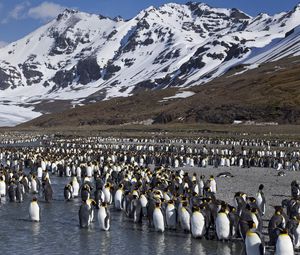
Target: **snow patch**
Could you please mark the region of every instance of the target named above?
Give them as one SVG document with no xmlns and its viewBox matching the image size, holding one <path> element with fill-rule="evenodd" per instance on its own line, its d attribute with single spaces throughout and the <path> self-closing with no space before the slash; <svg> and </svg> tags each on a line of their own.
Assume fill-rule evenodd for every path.
<svg viewBox="0 0 300 255">
<path fill-rule="evenodd" d="M 187 98 L 192 96 L 195 95 L 195 92 L 189 91 L 181 91 L 179 92 L 175 95 L 170 97 L 166 97 L 161 100 L 160 102 L 162 102 L 174 99 L 178 99 Z"/>
<path fill-rule="evenodd" d="M 35 112 L 33 111 L 33 107 L 27 108 L 22 107 L 13 105 L 7 105 L 1 104 L 0 107 L 0 126 L 14 126 L 21 123 L 28 121 L 41 115 L 41 113 Z"/>
</svg>

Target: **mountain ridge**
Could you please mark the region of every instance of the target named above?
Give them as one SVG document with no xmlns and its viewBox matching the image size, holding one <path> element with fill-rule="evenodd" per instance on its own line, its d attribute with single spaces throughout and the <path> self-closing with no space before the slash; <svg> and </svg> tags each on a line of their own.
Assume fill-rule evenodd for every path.
<svg viewBox="0 0 300 255">
<path fill-rule="evenodd" d="M 129 96 L 144 90 L 163 89 L 169 87 L 188 87 L 209 82 L 222 75 L 235 66 L 240 65 L 249 65 L 249 69 L 254 68 L 259 64 L 275 59 L 266 55 L 273 50 L 273 43 L 279 55 L 284 46 L 275 43 L 290 36 L 294 37 L 294 51 L 286 50 L 282 57 L 299 54 L 298 47 L 298 27 L 300 23 L 300 9 L 298 4 L 293 10 L 272 16 L 264 14 L 252 17 L 237 9 L 214 8 L 204 3 L 190 2 L 184 5 L 169 3 L 158 8 L 150 7 L 142 11 L 132 19 L 126 20 L 121 18 L 113 19 L 101 15 L 89 14 L 73 10 L 66 10 L 53 20 L 18 41 L 0 49 L 0 103 L 7 106 L 24 108 L 28 111 L 28 119 L 32 118 L 32 111 L 47 102 L 60 100 L 69 102 L 66 106 L 86 104 L 122 96 Z"/>
</svg>

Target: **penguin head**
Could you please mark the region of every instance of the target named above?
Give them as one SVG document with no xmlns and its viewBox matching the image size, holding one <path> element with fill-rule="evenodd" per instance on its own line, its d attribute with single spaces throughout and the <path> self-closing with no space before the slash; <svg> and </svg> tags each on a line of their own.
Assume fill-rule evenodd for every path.
<svg viewBox="0 0 300 255">
<path fill-rule="evenodd" d="M 254 221 L 249 221 L 247 222 L 249 229 L 257 228 L 255 227 L 257 227 Z"/>
<path fill-rule="evenodd" d="M 192 208 L 192 212 L 200 212 L 200 208 L 196 206 L 193 206 Z"/>
<path fill-rule="evenodd" d="M 188 206 L 188 202 L 185 200 L 183 201 L 182 202 L 182 206 L 184 207 Z"/>
<path fill-rule="evenodd" d="M 252 213 L 257 214 L 258 212 L 257 208 L 252 208 L 251 211 Z"/>
<path fill-rule="evenodd" d="M 264 188 L 264 185 L 262 184 L 259 185 L 259 189 L 261 192 Z"/>
<path fill-rule="evenodd" d="M 168 203 L 168 204 L 173 205 L 174 205 L 174 201 L 173 200 L 169 200 Z"/>
<path fill-rule="evenodd" d="M 248 199 L 247 197 L 248 201 L 252 202 L 250 203 L 255 203 L 256 202 L 256 198 L 252 197 L 248 197 Z"/>
<path fill-rule="evenodd" d="M 102 202 L 101 205 L 103 207 L 107 207 L 107 203 L 106 202 Z"/>
<path fill-rule="evenodd" d="M 229 204 L 229 211 L 233 213 L 237 212 L 236 211 L 236 208 L 234 206 L 230 206 Z"/>
<path fill-rule="evenodd" d="M 161 206 L 160 202 L 156 201 L 155 206 L 156 208 L 160 208 L 160 204 Z"/>
<path fill-rule="evenodd" d="M 281 215 L 283 212 L 283 208 L 280 206 L 276 206 L 274 207 L 275 209 L 275 214 L 277 215 Z"/>
<path fill-rule="evenodd" d="M 219 211 L 219 212 L 224 213 L 226 213 L 227 215 L 228 211 L 226 206 L 222 205 Z"/>
<path fill-rule="evenodd" d="M 280 229 L 280 235 L 288 235 L 289 234 L 288 229 L 284 228 L 285 229 Z"/>
<path fill-rule="evenodd" d="M 37 197 L 33 197 L 32 200 L 32 202 L 37 202 Z"/>
</svg>

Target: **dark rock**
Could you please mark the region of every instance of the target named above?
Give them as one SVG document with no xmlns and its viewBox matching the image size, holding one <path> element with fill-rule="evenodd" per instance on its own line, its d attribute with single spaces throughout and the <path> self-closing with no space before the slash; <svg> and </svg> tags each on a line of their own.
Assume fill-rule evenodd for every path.
<svg viewBox="0 0 300 255">
<path fill-rule="evenodd" d="M 196 58 L 192 58 L 187 62 L 180 66 L 180 70 L 182 74 L 187 74 L 190 70 L 194 68 L 195 69 L 200 69 L 204 67 L 205 65 L 205 64 L 202 60 L 202 56 Z"/>
<path fill-rule="evenodd" d="M 106 65 L 105 71 L 103 77 L 104 80 L 107 80 L 114 76 L 115 73 L 121 70 L 121 67 L 116 65 L 112 65 L 114 64 L 112 62 L 108 62 L 107 67 Z"/>
<path fill-rule="evenodd" d="M 23 75 L 25 76 L 28 85 L 36 84 L 41 82 L 43 75 L 44 74 L 34 69 L 37 69 L 37 66 L 32 64 L 28 64 L 26 63 L 22 65 Z"/>
<path fill-rule="evenodd" d="M 222 60 L 224 58 L 224 54 L 220 53 L 219 54 L 215 53 L 211 54 L 212 53 L 208 53 L 207 56 L 208 57 L 209 57 L 215 60 L 217 59 Z"/>
<path fill-rule="evenodd" d="M 230 18 L 238 20 L 243 19 L 249 19 L 251 18 L 247 15 L 239 11 L 238 9 L 234 8 L 233 8 L 231 12 Z"/>
<path fill-rule="evenodd" d="M 249 48 L 245 48 L 241 47 L 237 44 L 233 44 L 226 53 L 227 53 L 227 55 L 225 59 L 224 58 L 224 62 L 227 61 L 228 61 L 234 58 L 238 58 L 242 55 L 248 52 L 249 50 Z"/>
<path fill-rule="evenodd" d="M 0 70 L 0 90 L 4 90 L 10 87 L 10 83 L 8 82 L 10 78 L 10 76 L 5 73 L 1 68 Z"/>
<path fill-rule="evenodd" d="M 77 74 L 79 77 L 79 83 L 83 84 L 84 85 L 88 84 L 89 82 L 97 80 L 101 78 L 101 70 L 97 62 L 97 59 L 93 57 L 90 57 L 79 61 L 77 65 Z"/>
<path fill-rule="evenodd" d="M 56 85 L 52 90 L 54 90 L 60 88 L 64 88 L 71 84 L 73 84 L 72 83 L 76 76 L 76 71 L 74 66 L 71 70 L 61 70 L 56 73 L 52 80 Z"/>
</svg>

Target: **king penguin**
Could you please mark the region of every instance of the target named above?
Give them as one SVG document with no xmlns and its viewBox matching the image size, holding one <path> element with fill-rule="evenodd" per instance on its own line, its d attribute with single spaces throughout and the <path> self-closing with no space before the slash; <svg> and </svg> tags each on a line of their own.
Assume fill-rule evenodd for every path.
<svg viewBox="0 0 300 255">
<path fill-rule="evenodd" d="M 259 187 L 258 191 L 256 195 L 256 203 L 262 215 L 263 217 L 265 213 L 266 204 L 266 201 L 263 190 L 264 189 L 264 185 L 262 183 L 260 186 L 259 184 Z"/>
<path fill-rule="evenodd" d="M 185 232 L 190 232 L 190 228 L 191 228 L 190 224 L 190 220 L 191 216 L 190 210 L 188 206 L 187 201 L 184 201 L 182 204 L 180 216 L 180 224 L 182 228 Z"/>
<path fill-rule="evenodd" d="M 5 197 L 6 195 L 6 184 L 4 180 L 4 177 L 2 176 L 0 176 L 0 195 L 1 197 Z"/>
<path fill-rule="evenodd" d="M 123 209 L 122 204 L 122 200 L 124 196 L 124 193 L 123 184 L 120 184 L 116 192 L 115 191 L 114 200 L 114 205 L 117 210 L 121 210 Z"/>
<path fill-rule="evenodd" d="M 257 227 L 254 221 L 249 221 L 248 223 L 249 229 L 246 234 L 245 240 L 246 254 L 249 255 L 263 255 L 265 254 L 265 250 L 261 236 L 262 236 L 260 232 L 257 231 Z"/>
<path fill-rule="evenodd" d="M 71 184 L 73 188 L 73 192 L 72 196 L 75 198 L 77 198 L 79 194 L 79 188 L 80 188 L 77 178 L 74 176 L 72 180 Z"/>
<path fill-rule="evenodd" d="M 217 215 L 216 222 L 216 233 L 219 240 L 228 240 L 230 237 L 230 221 L 228 215 L 229 211 L 228 213 L 226 206 L 222 206 L 220 210 Z"/>
<path fill-rule="evenodd" d="M 30 220 L 33 221 L 39 222 L 40 220 L 40 210 L 39 206 L 37 202 L 37 199 L 38 198 L 34 197 L 31 202 L 29 208 L 29 212 Z"/>
<path fill-rule="evenodd" d="M 112 202 L 112 201 L 111 187 L 113 187 L 109 184 L 111 183 L 107 183 L 103 188 L 102 190 L 104 194 L 105 201 L 107 204 L 111 204 Z"/>
<path fill-rule="evenodd" d="M 100 205 L 97 216 L 98 218 L 99 225 L 101 230 L 108 231 L 110 228 L 110 215 L 109 211 L 105 202 L 104 202 Z"/>
<path fill-rule="evenodd" d="M 153 222 L 155 230 L 159 232 L 164 232 L 165 228 L 163 213 L 162 212 L 160 202 L 156 202 L 154 211 L 153 212 Z"/>
<path fill-rule="evenodd" d="M 291 238 L 288 233 L 287 229 L 282 229 L 277 239 L 276 244 L 275 255 L 294 255 L 294 249 L 293 244 Z"/>
<path fill-rule="evenodd" d="M 73 188 L 71 184 L 67 184 L 64 188 L 64 196 L 65 200 L 70 201 L 72 199 L 73 189 Z"/>
<path fill-rule="evenodd" d="M 192 208 L 191 225 L 191 231 L 193 238 L 201 238 L 204 236 L 205 232 L 205 226 L 206 226 L 205 222 L 205 218 L 201 211 L 199 207 L 194 207 Z"/>
<path fill-rule="evenodd" d="M 80 207 L 79 212 L 79 219 L 80 227 L 83 228 L 87 228 L 90 224 L 90 210 L 91 210 L 89 205 L 88 205 L 86 201 L 83 201 L 83 202 Z"/>
<path fill-rule="evenodd" d="M 51 186 L 50 181 L 48 178 L 46 178 L 43 184 L 44 190 L 45 201 L 48 203 L 52 200 L 53 191 Z"/>
<path fill-rule="evenodd" d="M 165 213 L 166 215 L 166 224 L 169 230 L 170 229 L 176 229 L 177 221 L 177 211 L 173 200 L 169 200 L 167 204 Z"/>
</svg>

